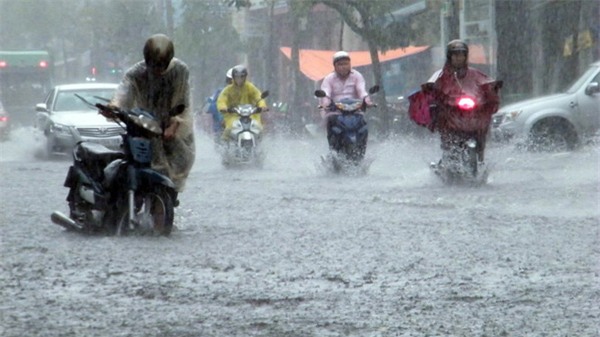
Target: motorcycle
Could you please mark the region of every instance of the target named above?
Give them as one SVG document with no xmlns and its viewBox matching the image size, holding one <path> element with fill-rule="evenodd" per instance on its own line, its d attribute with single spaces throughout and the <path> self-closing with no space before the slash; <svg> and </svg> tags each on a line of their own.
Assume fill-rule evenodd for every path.
<svg viewBox="0 0 600 337">
<path fill-rule="evenodd" d="M 366 110 L 367 106 L 365 102 L 365 98 L 359 99 L 346 98 L 336 102 L 332 101 L 331 106 L 327 108 L 331 111 L 338 111 L 340 112 L 331 128 L 334 139 L 333 145 L 329 154 L 327 157 L 322 156 L 322 161 L 326 167 L 330 168 L 333 172 L 338 173 L 344 171 L 349 172 L 358 170 L 365 173 L 369 166 L 371 161 L 364 161 L 366 151 L 368 135 L 368 128 L 366 120 L 357 112 Z M 330 97 L 322 90 L 316 90 L 314 94 L 319 98 Z M 379 91 L 379 86 L 375 85 L 369 89 L 369 94 L 372 95 Z"/>
<path fill-rule="evenodd" d="M 478 121 L 472 117 L 477 113 L 481 113 L 487 96 L 487 92 L 493 90 L 496 94 L 502 86 L 502 81 L 495 81 L 480 85 L 474 90 L 463 89 L 459 95 L 445 95 L 439 92 L 432 94 L 439 99 L 430 105 L 429 109 L 432 114 L 434 124 L 438 114 L 449 113 L 457 117 L 452 121 L 468 130 L 473 130 L 473 132 L 462 132 L 451 135 L 450 146 L 442 151 L 442 157 L 438 163 L 431 163 L 430 167 L 436 175 L 440 177 L 445 184 L 462 184 L 481 185 L 487 182 L 489 167 L 485 165 L 479 157 L 479 145 L 474 134 L 478 130 L 487 126 L 477 125 Z M 433 85 L 429 83 L 423 86 L 423 90 L 433 90 Z"/>
<path fill-rule="evenodd" d="M 69 209 L 69 217 L 58 210 L 51 214 L 51 221 L 67 229 L 85 233 L 103 233 L 120 236 L 134 233 L 162 235 L 167 236 L 171 233 L 174 216 L 174 203 L 178 197 L 174 183 L 166 176 L 151 168 L 152 152 L 152 138 L 162 136 L 163 128 L 152 113 L 136 108 L 126 111 L 98 103 L 93 105 L 115 120 L 127 132 L 122 135 L 123 140 L 122 151 L 111 150 L 99 144 L 88 142 L 79 142 L 73 150 L 73 163 L 70 167 L 64 184 L 69 190 L 67 198 Z M 176 116 L 184 111 L 185 105 L 179 105 L 169 112 L 169 116 Z M 87 104 L 92 105 L 81 97 Z"/>
<path fill-rule="evenodd" d="M 235 166 L 252 166 L 261 167 L 264 160 L 264 154 L 260 146 L 260 142 L 262 137 L 263 127 L 262 123 L 251 118 L 252 115 L 263 112 L 263 110 L 257 106 L 260 101 L 268 96 L 270 92 L 266 91 L 261 94 L 261 99 L 253 104 L 243 104 L 227 109 L 228 112 L 237 114 L 239 118 L 234 121 L 226 140 L 221 145 L 222 162 L 225 167 Z"/>
</svg>

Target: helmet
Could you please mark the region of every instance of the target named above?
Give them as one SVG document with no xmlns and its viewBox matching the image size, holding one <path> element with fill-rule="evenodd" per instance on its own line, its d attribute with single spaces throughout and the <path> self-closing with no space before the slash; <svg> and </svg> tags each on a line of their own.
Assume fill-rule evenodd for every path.
<svg viewBox="0 0 600 337">
<path fill-rule="evenodd" d="M 226 77 L 227 79 L 231 79 L 233 78 L 232 74 L 233 68 L 230 68 L 226 73 Z"/>
<path fill-rule="evenodd" d="M 341 60 L 345 59 L 350 60 L 350 56 L 347 52 L 343 51 L 337 51 L 333 56 L 333 63 L 335 66 L 335 63 Z"/>
<path fill-rule="evenodd" d="M 452 52 L 464 52 L 467 57 L 468 55 L 469 49 L 467 44 L 464 41 L 456 39 L 451 41 L 447 44 L 446 50 L 446 54 L 447 60 L 450 60 Z"/>
<path fill-rule="evenodd" d="M 151 68 L 158 69 L 166 70 L 170 62 L 174 56 L 174 47 L 173 43 L 166 35 L 162 34 L 157 34 L 150 37 L 146 42 L 143 51 L 144 57 L 147 67 Z"/>
<path fill-rule="evenodd" d="M 245 66 L 241 65 L 236 65 L 231 69 L 232 71 L 232 76 L 235 77 L 247 77 L 248 73 L 248 72 Z"/>
</svg>

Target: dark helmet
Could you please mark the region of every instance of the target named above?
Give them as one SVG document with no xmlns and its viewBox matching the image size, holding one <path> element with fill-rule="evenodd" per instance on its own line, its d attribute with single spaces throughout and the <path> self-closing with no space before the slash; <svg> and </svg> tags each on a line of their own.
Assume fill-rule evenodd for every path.
<svg viewBox="0 0 600 337">
<path fill-rule="evenodd" d="M 233 78 L 238 77 L 247 77 L 248 73 L 248 72 L 245 66 L 241 65 L 237 65 L 232 68 L 232 74 Z"/>
<path fill-rule="evenodd" d="M 168 66 L 174 56 L 174 47 L 173 43 L 166 35 L 162 34 L 157 34 L 150 37 L 146 42 L 143 51 L 144 57 L 147 67 L 152 68 L 165 70 Z"/>
<path fill-rule="evenodd" d="M 447 44 L 446 50 L 446 54 L 447 60 L 451 60 L 451 54 L 457 52 L 464 52 L 468 58 L 468 54 L 469 50 L 468 46 L 464 41 L 456 39 L 451 41 Z"/>
</svg>

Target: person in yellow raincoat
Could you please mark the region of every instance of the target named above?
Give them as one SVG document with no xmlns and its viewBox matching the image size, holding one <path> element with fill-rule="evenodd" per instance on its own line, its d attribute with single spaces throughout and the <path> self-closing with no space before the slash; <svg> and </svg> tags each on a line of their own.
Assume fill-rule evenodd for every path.
<svg viewBox="0 0 600 337">
<path fill-rule="evenodd" d="M 225 87 L 221 92 L 217 100 L 217 109 L 223 114 L 225 127 L 222 136 L 223 141 L 227 139 L 234 121 L 238 118 L 237 114 L 228 112 L 228 109 L 233 108 L 238 105 L 245 104 L 256 104 L 263 112 L 267 111 L 267 105 L 264 99 L 261 99 L 261 91 L 253 84 L 247 80 L 248 72 L 246 68 L 242 65 L 236 65 L 232 70 L 233 83 Z M 261 113 L 251 115 L 250 117 L 262 126 Z"/>
</svg>

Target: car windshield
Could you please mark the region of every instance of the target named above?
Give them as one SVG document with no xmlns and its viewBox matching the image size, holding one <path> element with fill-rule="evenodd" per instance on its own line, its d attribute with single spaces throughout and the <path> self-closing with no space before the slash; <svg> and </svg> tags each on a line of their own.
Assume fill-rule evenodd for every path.
<svg viewBox="0 0 600 337">
<path fill-rule="evenodd" d="M 106 103 L 106 102 L 95 97 L 99 97 L 109 99 L 113 96 L 115 89 L 90 89 L 86 90 L 62 91 L 58 93 L 55 102 L 53 111 L 87 111 L 98 110 L 95 108 L 89 106 L 75 95 L 76 94 L 84 98 L 84 99 L 92 104 L 101 103 Z"/>
<path fill-rule="evenodd" d="M 596 66 L 592 66 L 581 76 L 576 79 L 572 84 L 565 88 L 569 88 L 565 91 L 568 93 L 573 93 L 577 91 L 583 84 L 589 80 L 592 75 L 592 73 L 596 72 L 599 68 Z"/>
</svg>

